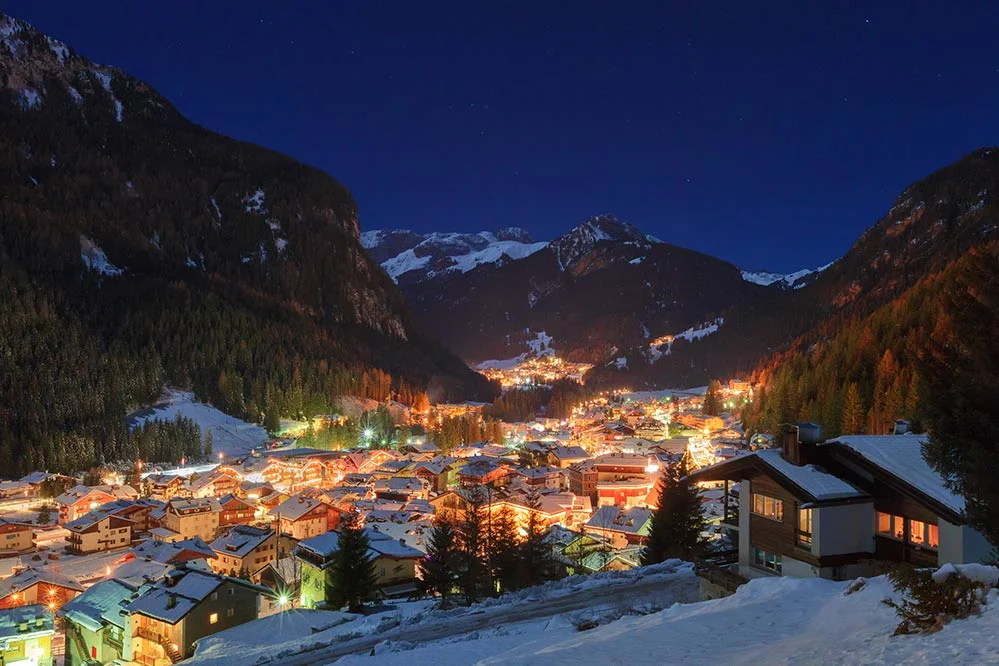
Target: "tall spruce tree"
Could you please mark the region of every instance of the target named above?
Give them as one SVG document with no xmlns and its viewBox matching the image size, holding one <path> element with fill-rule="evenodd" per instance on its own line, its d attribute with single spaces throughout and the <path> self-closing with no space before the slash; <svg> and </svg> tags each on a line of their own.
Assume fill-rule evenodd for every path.
<svg viewBox="0 0 999 666">
<path fill-rule="evenodd" d="M 705 523 L 701 501 L 696 486 L 686 478 L 689 470 L 689 456 L 685 453 L 681 460 L 667 464 L 662 474 L 659 486 L 658 506 L 653 514 L 646 545 L 642 553 L 642 565 L 648 565 L 658 563 L 671 558 L 690 559 L 700 554 L 703 547 L 701 535 Z"/>
<path fill-rule="evenodd" d="M 841 432 L 844 434 L 856 434 L 861 433 L 865 419 L 865 413 L 858 386 L 854 381 L 848 385 L 844 400 L 841 421 Z"/>
<path fill-rule="evenodd" d="M 526 587 L 538 584 L 554 577 L 555 573 L 555 563 L 551 548 L 547 537 L 548 533 L 539 517 L 539 511 L 541 507 L 541 499 L 540 492 L 537 487 L 532 487 L 529 491 L 525 502 L 530 511 L 525 528 L 525 534 L 520 547 L 520 585 Z"/>
<path fill-rule="evenodd" d="M 458 586 L 462 593 L 467 604 L 472 604 L 479 600 L 489 588 L 489 572 L 486 560 L 487 529 L 486 524 L 485 494 L 481 486 L 468 489 L 467 497 L 469 504 L 459 525 L 460 559 L 460 567 L 458 579 Z"/>
<path fill-rule="evenodd" d="M 370 542 L 357 514 L 345 514 L 338 531 L 338 548 L 334 554 L 331 569 L 331 584 L 328 599 L 335 607 L 347 606 L 350 612 L 357 612 L 362 609 L 365 603 L 373 599 L 377 589 L 374 562 L 370 554 Z"/>
<path fill-rule="evenodd" d="M 497 592 L 505 592 L 517 588 L 519 547 L 516 519 L 510 507 L 505 505 L 493 512 L 487 524 L 489 534 L 488 543 L 488 562 L 491 573 L 491 577 Z"/>
<path fill-rule="evenodd" d="M 420 566 L 424 589 L 440 596 L 440 608 L 447 608 L 452 593 L 457 583 L 460 571 L 462 554 L 459 548 L 458 534 L 451 522 L 447 520 L 437 519 L 430 530 L 427 543 L 427 557 L 420 561 Z"/>
<path fill-rule="evenodd" d="M 702 414 L 716 416 L 720 414 L 722 410 L 722 403 L 720 389 L 720 383 L 716 380 L 710 380 L 708 387 L 703 399 L 702 406 Z"/>
<path fill-rule="evenodd" d="M 975 251 L 967 257 L 954 283 L 945 293 L 945 307 L 936 313 L 937 320 L 932 339 L 920 355 L 918 374 L 922 381 L 918 391 L 924 397 L 922 420 L 930 436 L 924 452 L 927 461 L 945 477 L 950 488 L 966 498 L 965 511 L 967 522 L 988 538 L 994 548 L 999 548 L 999 346 L 994 341 L 999 326 L 999 260 L 994 254 Z"/>
</svg>

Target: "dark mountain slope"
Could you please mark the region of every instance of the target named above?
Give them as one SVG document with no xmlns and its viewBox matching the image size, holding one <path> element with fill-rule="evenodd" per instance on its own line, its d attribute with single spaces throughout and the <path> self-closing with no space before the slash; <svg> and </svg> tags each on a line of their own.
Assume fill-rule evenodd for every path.
<svg viewBox="0 0 999 666">
<path fill-rule="evenodd" d="M 120 421 L 125 409 L 154 396 L 163 381 L 193 386 L 200 396 L 254 420 L 267 413 L 297 414 L 330 410 L 333 397 L 344 392 L 413 400 L 429 388 L 436 397 L 489 395 L 488 384 L 416 327 L 399 290 L 361 247 L 355 203 L 346 188 L 326 174 L 271 151 L 223 137 L 190 123 L 149 86 L 113 68 L 94 64 L 28 26 L 0 14 L 0 289 L 7 297 L 0 318 L 0 448 L 58 459 L 66 466 L 80 464 L 127 453 Z M 79 455 L 67 455 L 67 439 L 85 442 Z"/>
</svg>

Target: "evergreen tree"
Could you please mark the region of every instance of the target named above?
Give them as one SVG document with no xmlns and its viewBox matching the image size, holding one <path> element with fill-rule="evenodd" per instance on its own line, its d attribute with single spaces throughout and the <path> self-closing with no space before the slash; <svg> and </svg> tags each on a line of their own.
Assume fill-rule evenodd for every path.
<svg viewBox="0 0 999 666">
<path fill-rule="evenodd" d="M 865 413 L 857 384 L 855 382 L 851 382 L 848 387 L 844 400 L 842 411 L 841 424 L 841 432 L 844 434 L 858 434 L 861 432 L 865 418 Z"/>
<path fill-rule="evenodd" d="M 702 406 L 702 414 L 706 415 L 717 416 L 722 412 L 722 403 L 720 391 L 720 383 L 716 380 L 710 380 L 708 387 L 703 399 Z"/>
<path fill-rule="evenodd" d="M 369 551 L 370 543 L 358 516 L 354 514 L 345 514 L 338 531 L 338 545 L 330 568 L 331 582 L 329 600 L 335 608 L 346 606 L 350 612 L 359 612 L 365 603 L 373 598 L 377 590 L 374 563 Z"/>
<path fill-rule="evenodd" d="M 42 505 L 42 506 L 39 510 L 36 523 L 43 525 L 49 523 L 51 519 L 51 513 L 49 505 L 47 503 Z"/>
<path fill-rule="evenodd" d="M 689 470 L 689 456 L 685 454 L 680 460 L 666 465 L 659 484 L 658 505 L 653 514 L 650 530 L 642 556 L 642 565 L 654 564 L 672 558 L 689 559 L 698 555 L 703 547 L 701 535 L 705 522 L 699 493 L 695 485 L 685 477 Z"/>
<path fill-rule="evenodd" d="M 919 375 L 923 381 L 918 393 L 925 396 L 922 418 L 930 437 L 924 451 L 927 461 L 943 475 L 951 489 L 964 496 L 966 521 L 989 539 L 994 548 L 999 548 L 999 346 L 994 342 L 999 325 L 999 261 L 994 254 L 973 253 L 958 277 L 957 284 L 948 291 L 945 308 L 935 315 L 938 319 L 935 335 L 920 359 Z"/>
<path fill-rule="evenodd" d="M 517 583 L 519 547 L 516 520 L 512 510 L 504 505 L 498 511 L 493 511 L 487 526 L 489 535 L 488 542 L 488 562 L 492 579 L 498 588 L 498 592 L 503 592 L 517 587 Z"/>
<path fill-rule="evenodd" d="M 459 548 L 458 534 L 449 520 L 435 519 L 428 536 L 427 547 L 427 557 L 420 561 L 424 590 L 440 595 L 442 608 L 447 608 L 449 599 L 457 583 L 460 571 L 462 553 Z"/>
<path fill-rule="evenodd" d="M 487 535 L 484 502 L 484 494 L 480 486 L 469 489 L 468 498 L 470 503 L 459 526 L 460 534 L 460 549 L 461 553 L 458 585 L 467 604 L 476 603 L 489 587 L 489 572 L 486 563 L 486 539 Z"/>
<path fill-rule="evenodd" d="M 204 439 L 203 452 L 204 457 L 210 460 L 213 455 L 213 435 L 211 430 L 206 430 Z"/>
<path fill-rule="evenodd" d="M 541 499 L 540 492 L 537 487 L 532 487 L 528 493 L 525 504 L 531 509 L 525 529 L 525 534 L 520 546 L 520 585 L 524 587 L 532 586 L 553 578 L 555 574 L 555 562 L 548 539 L 548 533 L 539 518 L 539 511 L 541 507 Z"/>
</svg>

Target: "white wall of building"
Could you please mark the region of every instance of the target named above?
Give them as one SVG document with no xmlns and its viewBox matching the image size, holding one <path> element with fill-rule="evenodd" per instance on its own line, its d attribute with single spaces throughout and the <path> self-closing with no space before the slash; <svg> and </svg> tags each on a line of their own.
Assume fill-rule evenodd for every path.
<svg viewBox="0 0 999 666">
<path fill-rule="evenodd" d="M 968 526 L 955 525 L 939 518 L 938 523 L 940 543 L 938 553 L 938 560 L 940 564 L 948 563 L 974 563 L 983 562 L 991 558 L 992 546 L 981 533 Z"/>
<path fill-rule="evenodd" d="M 873 502 L 862 503 L 820 507 L 813 509 L 812 528 L 813 541 L 812 546 L 813 555 L 823 556 L 863 552 L 874 553 L 875 511 Z"/>
</svg>

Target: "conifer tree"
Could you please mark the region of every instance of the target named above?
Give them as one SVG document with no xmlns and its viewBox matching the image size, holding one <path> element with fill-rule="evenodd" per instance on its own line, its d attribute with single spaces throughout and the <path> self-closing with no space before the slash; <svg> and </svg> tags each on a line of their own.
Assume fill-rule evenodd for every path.
<svg viewBox="0 0 999 666">
<path fill-rule="evenodd" d="M 702 414 L 707 415 L 716 416 L 720 414 L 722 410 L 722 405 L 720 391 L 720 383 L 716 380 L 710 380 L 708 387 L 703 399 L 702 406 Z"/>
<path fill-rule="evenodd" d="M 447 608 L 451 594 L 457 583 L 460 571 L 462 554 L 459 548 L 458 534 L 450 521 L 436 518 L 428 535 L 427 548 L 427 557 L 420 561 L 424 589 L 441 597 L 440 607 Z"/>
<path fill-rule="evenodd" d="M 371 545 L 357 514 L 345 514 L 338 531 L 338 545 L 331 564 L 331 584 L 328 599 L 337 608 L 347 605 L 349 612 L 358 612 L 368 600 L 373 599 L 377 588 L 373 560 L 369 551 Z"/>
<path fill-rule="evenodd" d="M 204 441 L 204 457 L 210 460 L 213 455 L 213 436 L 211 430 L 206 430 Z"/>
<path fill-rule="evenodd" d="M 520 585 L 526 587 L 538 584 L 554 577 L 555 573 L 555 561 L 547 538 L 548 534 L 539 518 L 539 511 L 541 507 L 541 495 L 537 487 L 532 487 L 529 491 L 525 502 L 530 511 L 525 529 L 526 533 L 522 541 L 520 549 Z"/>
<path fill-rule="evenodd" d="M 863 424 L 865 420 L 864 413 L 864 409 L 857 384 L 853 381 L 848 386 L 844 401 L 842 410 L 841 427 L 842 434 L 857 434 L 861 432 Z"/>
<path fill-rule="evenodd" d="M 939 313 L 935 334 L 920 359 L 919 376 L 923 379 L 919 393 L 925 396 L 922 418 L 930 437 L 924 451 L 927 461 L 943 475 L 951 489 L 965 496 L 966 521 L 989 539 L 994 548 L 999 549 L 999 348 L 994 341 L 999 325 L 999 261 L 994 254 L 972 253 L 958 276 L 957 283 L 947 292 L 944 310 Z"/>
<path fill-rule="evenodd" d="M 499 510 L 492 512 L 487 528 L 489 533 L 488 544 L 488 561 L 492 579 L 498 587 L 498 592 L 503 592 L 517 587 L 518 562 L 519 553 L 519 541 L 515 516 L 509 506 L 504 505 Z"/>
<path fill-rule="evenodd" d="M 659 486 L 658 506 L 653 514 L 650 530 L 642 556 L 642 565 L 655 564 L 671 558 L 689 559 L 698 555 L 703 547 L 701 535 L 705 523 L 701 501 L 696 486 L 686 478 L 689 470 L 689 456 L 685 454 L 679 461 L 667 464 L 663 471 Z"/>
<path fill-rule="evenodd" d="M 460 569 L 458 585 L 467 604 L 472 604 L 479 600 L 488 587 L 489 572 L 485 562 L 487 533 L 484 503 L 484 494 L 481 487 L 472 487 L 468 493 L 469 505 L 465 512 L 459 527 L 460 535 Z"/>
</svg>

